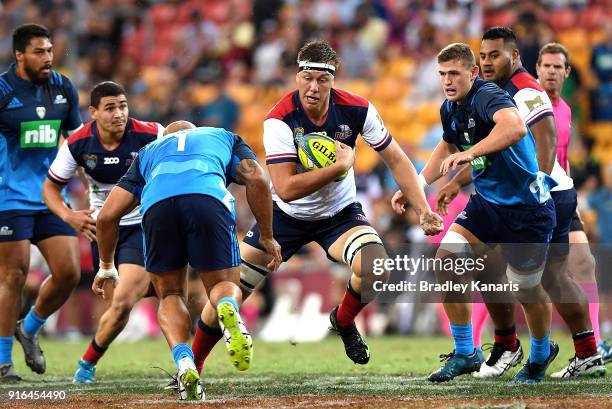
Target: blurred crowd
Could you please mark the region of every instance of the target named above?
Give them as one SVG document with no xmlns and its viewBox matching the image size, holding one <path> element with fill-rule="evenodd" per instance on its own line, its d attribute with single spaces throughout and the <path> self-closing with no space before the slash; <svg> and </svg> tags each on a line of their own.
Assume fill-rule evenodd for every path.
<svg viewBox="0 0 612 409">
<path fill-rule="evenodd" d="M 12 61 L 11 30 L 25 22 L 37 22 L 50 28 L 54 34 L 55 68 L 69 77 L 78 86 L 83 119 L 88 120 L 89 89 L 98 82 L 112 79 L 127 89 L 131 117 L 163 123 L 185 118 L 199 125 L 218 126 L 235 131 L 248 141 L 263 161 L 262 124 L 265 114 L 281 96 L 293 89 L 297 52 L 306 39 L 324 37 L 337 49 L 342 61 L 335 85 L 371 99 L 392 133 L 419 169 L 424 164 L 441 135 L 438 112 L 442 97 L 436 71 L 436 53 L 451 41 L 467 41 L 477 54 L 483 29 L 497 25 L 511 26 L 519 36 L 522 60 L 526 69 L 534 74 L 539 47 L 550 41 L 562 42 L 570 51 L 572 71 L 562 94 L 572 108 L 574 123 L 570 151 L 571 173 L 579 194 L 579 205 L 591 242 L 612 243 L 612 7 L 610 0 L 551 0 L 531 1 L 485 0 L 96 0 L 6 0 L 0 6 L 0 69 L 5 70 Z M 400 219 L 392 213 L 389 200 L 396 187 L 388 171 L 373 151 L 359 145 L 355 167 L 359 197 L 372 224 L 389 244 L 425 241 L 411 216 Z M 288 264 L 288 269 L 330 269 L 324 255 L 314 247 Z M 252 222 L 247 206 L 238 206 L 239 227 L 244 234 Z M 77 181 L 70 186 L 76 202 L 82 199 L 84 190 Z M 83 270 L 91 269 L 87 243 L 83 243 Z M 469 191 L 457 197 L 455 211 L 460 211 Z M 429 188 L 432 196 L 443 181 Z M 235 191 L 240 204 L 242 191 Z"/>
</svg>

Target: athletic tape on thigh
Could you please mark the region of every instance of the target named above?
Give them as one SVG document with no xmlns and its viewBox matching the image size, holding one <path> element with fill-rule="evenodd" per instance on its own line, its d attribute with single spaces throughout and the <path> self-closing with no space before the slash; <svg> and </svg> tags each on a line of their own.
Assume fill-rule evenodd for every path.
<svg viewBox="0 0 612 409">
<path fill-rule="evenodd" d="M 443 238 L 440 243 L 439 249 L 447 251 L 453 254 L 462 254 L 471 253 L 472 249 L 470 244 L 468 240 L 462 235 L 454 231 L 448 231 Z"/>
<path fill-rule="evenodd" d="M 343 261 L 350 267 L 352 267 L 352 263 L 355 257 L 364 246 L 371 244 L 376 244 L 383 245 L 382 241 L 375 229 L 369 226 L 365 226 L 349 236 L 345 242 L 343 252 Z"/>
<path fill-rule="evenodd" d="M 270 270 L 262 266 L 255 265 L 247 262 L 241 258 L 240 283 L 249 290 L 254 290 L 259 283 L 264 280 L 266 276 L 270 273 Z"/>
<path fill-rule="evenodd" d="M 540 284 L 544 269 L 544 266 L 535 272 L 522 274 L 523 273 L 517 273 L 509 264 L 507 267 L 506 274 L 509 282 L 517 283 L 520 290 L 533 288 Z"/>
</svg>

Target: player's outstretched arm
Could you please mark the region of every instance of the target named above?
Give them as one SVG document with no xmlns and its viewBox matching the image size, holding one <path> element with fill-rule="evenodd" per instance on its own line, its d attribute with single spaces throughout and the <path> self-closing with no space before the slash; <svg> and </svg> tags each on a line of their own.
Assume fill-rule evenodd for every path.
<svg viewBox="0 0 612 409">
<path fill-rule="evenodd" d="M 457 195 L 462 187 L 472 183 L 472 167 L 469 165 L 465 165 L 460 171 L 456 173 L 450 181 L 440 189 L 436 197 L 437 209 L 438 213 L 444 216 L 447 214 L 448 206 Z"/>
<path fill-rule="evenodd" d="M 487 137 L 483 139 L 468 150 L 453 154 L 444 160 L 440 168 L 441 173 L 445 175 L 451 170 L 453 170 L 458 166 L 470 162 L 476 158 L 500 151 L 520 141 L 527 133 L 527 128 L 519 113 L 518 109 L 509 107 L 500 109 L 494 113 L 492 118 L 495 123 L 495 125 Z"/>
<path fill-rule="evenodd" d="M 272 164 L 267 165 L 277 195 L 285 202 L 290 202 L 306 196 L 315 192 L 341 176 L 351 168 L 354 162 L 354 152 L 352 148 L 340 142 L 336 141 L 335 145 L 336 151 L 336 162 L 328 167 L 316 169 L 307 172 L 296 174 L 296 163 L 291 162 Z"/>
<path fill-rule="evenodd" d="M 67 206 L 61 194 L 62 189 L 66 185 L 60 185 L 51 181 L 50 179 L 46 179 L 43 185 L 42 191 L 43 199 L 48 208 L 55 214 L 77 231 L 82 233 L 90 241 L 96 240 L 96 222 L 91 216 L 93 209 L 74 211 Z"/>
<path fill-rule="evenodd" d="M 97 217 L 97 229 L 96 233 L 100 263 L 100 269 L 91 288 L 95 294 L 104 297 L 104 285 L 107 279 L 111 279 L 115 284 L 118 280 L 118 276 L 114 264 L 115 249 L 118 238 L 119 222 L 122 217 L 134 209 L 139 203 L 135 196 L 130 192 L 116 185 L 111 191 Z"/>
<path fill-rule="evenodd" d="M 282 262 L 281 250 L 280 246 L 273 237 L 272 222 L 272 198 L 268 181 L 260 165 L 253 159 L 243 159 L 238 164 L 236 170 L 236 179 L 239 184 L 245 185 L 247 201 L 260 229 L 260 243 L 267 253 L 274 259 L 266 266 L 273 271 L 277 269 Z"/>
<path fill-rule="evenodd" d="M 392 141 L 389 146 L 379 153 L 391 171 L 395 180 L 398 184 L 403 195 L 411 205 L 419 217 L 421 227 L 426 235 L 435 235 L 441 232 L 443 228 L 442 220 L 431 209 L 426 199 L 425 194 L 418 176 L 412 163 L 408 157 L 399 146 L 396 141 Z"/>
<path fill-rule="evenodd" d="M 438 179 L 441 175 L 440 170 L 440 166 L 444 159 L 457 149 L 452 145 L 443 140 L 441 140 L 433 151 L 424 168 L 419 176 L 420 186 L 423 189 Z M 392 198 L 392 206 L 395 212 L 400 215 L 405 212 L 405 207 L 408 203 L 408 197 L 399 189 Z"/>
</svg>

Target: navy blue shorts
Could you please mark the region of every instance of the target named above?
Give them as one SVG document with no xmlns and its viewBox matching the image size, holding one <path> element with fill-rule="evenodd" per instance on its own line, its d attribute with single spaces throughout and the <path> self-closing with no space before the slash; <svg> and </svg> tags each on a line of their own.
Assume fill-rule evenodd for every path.
<svg viewBox="0 0 612 409">
<path fill-rule="evenodd" d="M 117 267 L 122 264 L 134 264 L 144 266 L 144 261 L 143 238 L 141 224 L 133 224 L 135 225 L 121 226 L 119 228 L 119 233 L 117 245 L 115 251 L 115 258 L 114 262 Z M 94 273 L 97 273 L 99 266 L 99 256 L 98 247 L 96 242 L 92 242 L 91 245 L 92 252 Z"/>
<path fill-rule="evenodd" d="M 144 235 L 145 259 L 146 270 L 155 273 L 161 273 L 185 267 L 188 263 L 196 270 L 212 271 L 240 266 L 240 254 L 236 231 L 234 214 L 223 204 L 213 197 L 201 194 L 190 194 L 168 198 L 157 203 L 147 210 L 142 221 Z"/>
<path fill-rule="evenodd" d="M 281 247 L 283 261 L 286 261 L 302 247 L 312 241 L 316 242 L 327 252 L 330 246 L 343 234 L 355 226 L 370 225 L 364 213 L 360 204 L 355 202 L 347 206 L 337 214 L 330 218 L 320 220 L 308 221 L 294 218 L 283 212 L 274 202 L 273 207 L 273 229 L 274 237 Z M 259 241 L 260 233 L 257 223 L 245 236 L 244 242 L 255 248 L 262 250 Z"/>
<path fill-rule="evenodd" d="M 551 242 L 551 255 L 560 257 L 568 255 L 569 251 L 569 233 L 573 218 L 576 213 L 577 201 L 577 195 L 576 191 L 573 187 L 572 189 L 551 192 L 552 199 L 554 199 L 557 225 L 553 231 Z"/>
<path fill-rule="evenodd" d="M 0 242 L 5 242 L 25 240 L 30 240 L 34 245 L 47 238 L 55 236 L 76 236 L 77 232 L 69 225 L 61 220 L 58 216 L 48 210 L 32 211 L 16 210 L 14 211 L 4 211 L 0 212 Z"/>
<path fill-rule="evenodd" d="M 487 201 L 477 194 L 473 194 L 464 210 L 457 218 L 455 222 L 468 230 L 482 242 L 489 245 L 504 244 L 502 251 L 508 263 L 519 271 L 531 271 L 543 265 L 548 253 L 548 247 L 556 221 L 554 202 L 550 200 L 540 206 L 500 206 Z"/>
</svg>

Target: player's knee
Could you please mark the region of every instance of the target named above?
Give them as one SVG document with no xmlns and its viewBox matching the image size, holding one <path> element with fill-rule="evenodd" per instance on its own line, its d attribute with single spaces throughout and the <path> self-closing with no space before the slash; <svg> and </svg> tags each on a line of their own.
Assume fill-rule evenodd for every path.
<svg viewBox="0 0 612 409">
<path fill-rule="evenodd" d="M 242 259 L 240 274 L 240 287 L 243 293 L 243 300 L 263 281 L 270 272 L 270 270 L 265 267 L 250 263 Z"/>
<path fill-rule="evenodd" d="M 516 270 L 509 265 L 508 264 L 506 271 L 506 275 L 509 283 L 515 284 L 519 294 L 527 295 L 541 289 L 542 278 L 544 270 L 544 265 L 534 271 L 526 272 L 521 272 Z"/>
<path fill-rule="evenodd" d="M 77 271 L 71 272 L 62 277 L 62 281 L 63 285 L 67 288 L 70 288 L 71 290 L 76 287 L 80 280 L 80 272 L 78 269 Z"/>
<path fill-rule="evenodd" d="M 133 304 L 128 300 L 121 299 L 117 300 L 113 300 L 111 307 L 113 311 L 113 315 L 115 316 L 118 321 L 123 321 L 128 319 L 133 306 Z"/>
<path fill-rule="evenodd" d="M 439 282 L 445 282 L 449 280 L 455 280 L 467 272 L 463 269 L 457 269 L 449 268 L 448 265 L 460 264 L 452 262 L 450 263 L 445 260 L 450 258 L 455 259 L 470 257 L 474 254 L 473 253 L 471 245 L 466 237 L 459 233 L 451 230 L 446 233 L 441 242 L 436 254 L 436 259 L 441 259 L 443 262 L 435 262 L 433 266 L 436 277 Z"/>
<path fill-rule="evenodd" d="M 579 282 L 595 282 L 595 268 L 596 266 L 595 259 L 591 253 L 587 244 L 576 244 L 571 249 L 569 260 L 569 270 L 571 275 Z"/>
<path fill-rule="evenodd" d="M 436 256 L 438 258 L 442 258 L 446 256 L 452 256 L 459 257 L 464 256 L 467 254 L 472 254 L 472 250 L 471 245 L 466 237 L 459 233 L 451 230 L 447 232 L 441 241 Z"/>
<path fill-rule="evenodd" d="M 26 271 L 18 267 L 9 267 L 5 268 L 0 277 L 0 286 L 7 288 L 11 291 L 15 291 L 19 290 L 25 285 L 26 277 Z"/>
<path fill-rule="evenodd" d="M 361 276 L 361 272 L 362 268 L 353 268 L 359 254 L 362 265 L 363 265 L 365 259 L 372 260 L 379 258 L 386 258 L 386 252 L 384 249 L 383 243 L 376 230 L 369 226 L 365 226 L 348 237 L 344 244 L 342 255 L 342 261 L 348 265 L 357 276 Z M 367 257 L 364 257 L 365 252 L 364 251 L 367 246 Z"/>
</svg>

